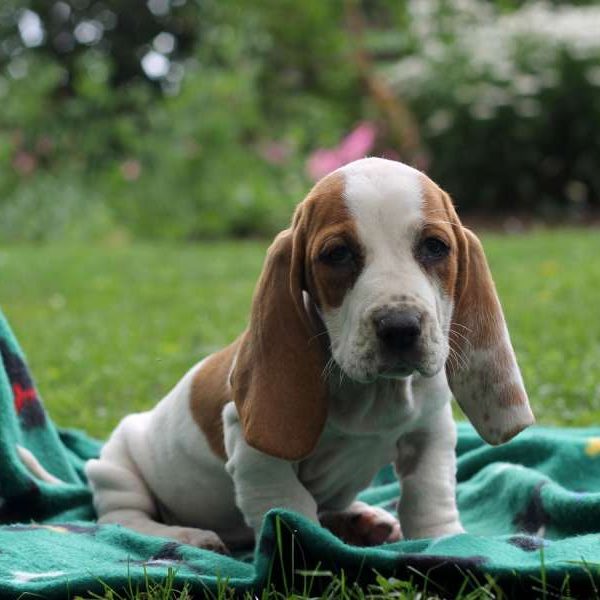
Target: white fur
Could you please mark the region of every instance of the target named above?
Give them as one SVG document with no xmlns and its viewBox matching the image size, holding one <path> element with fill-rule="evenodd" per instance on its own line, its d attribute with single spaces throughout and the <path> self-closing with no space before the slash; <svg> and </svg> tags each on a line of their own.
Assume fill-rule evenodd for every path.
<svg viewBox="0 0 600 600">
<path fill-rule="evenodd" d="M 338 309 L 322 314 L 332 339 L 334 357 L 340 366 L 329 375 L 330 397 L 326 427 L 312 455 L 296 463 L 265 455 L 245 443 L 234 403 L 224 408 L 223 419 L 227 462 L 215 457 L 190 412 L 190 382 L 200 363 L 152 411 L 126 417 L 103 448 L 100 459 L 88 462 L 87 471 L 101 521 L 123 523 L 135 529 L 203 545 L 202 530 L 195 539 L 190 529 L 215 531 L 228 545 L 240 545 L 253 539 L 244 522 L 257 532 L 266 511 L 274 507 L 292 508 L 316 523 L 320 512 L 343 511 L 354 505 L 353 500 L 384 464 L 395 463 L 402 482 L 402 499 L 399 510 L 404 533 L 410 537 L 435 536 L 462 531 L 455 503 L 455 429 L 449 405 L 450 393 L 443 368 L 447 353 L 447 333 L 452 306 L 437 284 L 426 276 L 413 257 L 413 247 L 422 219 L 421 173 L 400 164 L 380 159 L 365 159 L 342 169 L 346 184 L 345 200 L 356 221 L 357 230 L 367 253 L 364 270 Z M 371 310 L 386 304 L 415 305 L 424 315 L 424 358 L 415 374 L 399 379 L 374 378 L 375 364 L 366 358 L 365 348 L 372 349 L 375 342 L 367 318 Z"/>
<path fill-rule="evenodd" d="M 189 403 L 191 382 L 196 371 L 202 367 L 202 362 L 191 369 L 170 393 L 151 411 L 129 415 L 122 421 L 104 446 L 99 459 L 89 461 L 86 466 L 86 472 L 94 493 L 94 505 L 102 522 L 121 522 L 122 518 L 110 516 L 116 511 L 135 511 L 128 515 L 128 524 L 136 530 L 139 521 L 158 520 L 165 524 L 208 530 L 218 529 L 220 536 L 226 544 L 237 545 L 248 540 L 249 534 L 241 514 L 233 502 L 234 487 L 222 461 L 214 455 L 191 414 Z M 156 535 L 169 535 L 168 531 L 160 529 Z"/>
<path fill-rule="evenodd" d="M 340 307 L 321 313 L 330 335 L 333 357 L 347 375 L 360 381 L 371 381 L 377 374 L 381 359 L 378 352 L 378 343 L 371 318 L 374 312 L 385 307 L 416 309 L 423 316 L 422 359 L 417 368 L 424 375 L 432 376 L 444 366 L 448 352 L 447 334 L 452 310 L 450 299 L 444 297 L 438 282 L 428 277 L 415 258 L 414 250 L 423 220 L 421 173 L 401 163 L 380 159 L 371 158 L 354 162 L 340 170 L 345 179 L 345 202 L 355 219 L 357 231 L 366 253 L 364 268 Z"/>
<path fill-rule="evenodd" d="M 347 380 L 333 386 L 331 408 L 325 431 L 311 456 L 295 464 L 262 453 L 247 445 L 242 434 L 237 412 L 232 402 L 224 409 L 224 428 L 228 460 L 226 464 L 214 456 L 190 413 L 189 382 L 199 363 L 152 411 L 126 416 L 104 447 L 100 459 L 89 461 L 86 471 L 94 492 L 94 500 L 101 522 L 121 522 L 136 530 L 193 542 L 187 528 L 215 531 L 230 547 L 245 545 L 253 539 L 245 523 L 258 532 L 264 515 L 270 508 L 283 507 L 294 510 L 317 523 L 320 511 L 343 511 L 351 505 L 358 492 L 365 488 L 382 465 L 396 462 L 405 445 L 412 448 L 416 440 L 432 438 L 436 444 L 419 443 L 412 457 L 417 470 L 402 478 L 406 496 L 412 498 L 410 506 L 400 505 L 405 514 L 404 533 L 412 537 L 441 533 L 461 531 L 454 502 L 454 425 L 449 412 L 449 397 L 444 373 L 428 379 L 417 375 L 404 381 L 383 380 L 367 387 Z M 418 517 L 409 518 L 413 508 Z"/>
</svg>

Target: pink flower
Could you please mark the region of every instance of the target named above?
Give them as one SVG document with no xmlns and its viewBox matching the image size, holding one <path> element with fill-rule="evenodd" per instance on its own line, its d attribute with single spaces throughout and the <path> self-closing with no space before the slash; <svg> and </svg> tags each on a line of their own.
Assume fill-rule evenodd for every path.
<svg viewBox="0 0 600 600">
<path fill-rule="evenodd" d="M 337 147 L 330 149 L 319 149 L 313 152 L 308 158 L 306 167 L 308 175 L 313 181 L 317 181 L 329 173 L 342 166 L 348 163 L 366 156 L 372 149 L 374 145 L 377 131 L 375 125 L 369 122 L 362 122 L 340 142 Z"/>
<path fill-rule="evenodd" d="M 259 144 L 258 151 L 262 158 L 271 164 L 275 165 L 279 165 L 283 164 L 289 160 L 291 153 L 291 148 L 286 142 L 269 141 Z"/>
<path fill-rule="evenodd" d="M 136 159 L 128 159 L 121 163 L 120 167 L 121 173 L 123 177 L 126 181 L 136 181 L 140 177 L 142 169 L 141 163 Z"/>
<path fill-rule="evenodd" d="M 13 169 L 23 176 L 27 176 L 32 174 L 36 170 L 38 161 L 36 157 L 32 154 L 21 149 L 14 157 L 12 161 Z"/>
<path fill-rule="evenodd" d="M 39 155 L 45 156 L 50 154 L 54 148 L 54 144 L 53 139 L 47 135 L 43 135 L 37 139 L 35 147 L 36 151 Z"/>
</svg>

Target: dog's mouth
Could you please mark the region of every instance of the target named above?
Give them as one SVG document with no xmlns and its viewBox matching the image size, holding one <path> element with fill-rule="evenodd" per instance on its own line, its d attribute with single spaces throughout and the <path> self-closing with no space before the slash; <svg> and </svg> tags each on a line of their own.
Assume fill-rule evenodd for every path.
<svg viewBox="0 0 600 600">
<path fill-rule="evenodd" d="M 422 363 L 397 363 L 391 366 L 381 365 L 378 371 L 377 378 L 386 379 L 404 379 L 416 374 L 418 374 L 426 378 L 431 378 L 438 374 L 443 366 L 434 365 L 424 362 Z"/>
<path fill-rule="evenodd" d="M 379 368 L 377 378 L 386 379 L 404 379 L 409 377 L 419 370 L 415 366 L 406 364 L 389 366 L 382 366 Z"/>
<path fill-rule="evenodd" d="M 324 372 L 328 379 L 349 380 L 357 383 L 368 384 L 381 380 L 402 380 L 417 374 L 425 378 L 430 378 L 436 375 L 443 369 L 445 362 L 439 346 L 434 340 L 423 339 L 409 348 L 402 347 L 394 349 L 386 347 L 375 340 L 368 342 L 357 343 L 351 351 L 341 352 L 342 348 L 333 346 L 329 356 L 331 361 Z"/>
<path fill-rule="evenodd" d="M 334 381 L 342 382 L 346 379 L 362 384 L 370 384 L 380 380 L 397 380 L 406 379 L 419 370 L 413 365 L 384 365 L 353 370 L 348 369 L 344 369 L 336 362 L 337 378 L 331 370 L 329 374 Z"/>
<path fill-rule="evenodd" d="M 423 360 L 416 361 L 398 360 L 391 360 L 382 358 L 375 363 L 365 364 L 358 368 L 351 369 L 345 368 L 338 364 L 336 368 L 340 370 L 342 376 L 358 383 L 367 384 L 373 383 L 379 380 L 399 380 L 406 379 L 416 374 L 426 378 L 430 378 L 438 374 L 443 367 L 443 362 Z"/>
</svg>

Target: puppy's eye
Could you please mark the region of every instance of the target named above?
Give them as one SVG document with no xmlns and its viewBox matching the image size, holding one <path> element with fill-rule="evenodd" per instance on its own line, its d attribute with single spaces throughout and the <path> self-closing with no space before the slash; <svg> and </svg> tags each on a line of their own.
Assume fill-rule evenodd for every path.
<svg viewBox="0 0 600 600">
<path fill-rule="evenodd" d="M 343 244 L 339 244 L 325 250 L 320 256 L 320 259 L 324 262 L 333 266 L 343 266 L 348 265 L 353 262 L 354 256 L 352 250 L 347 246 Z"/>
<path fill-rule="evenodd" d="M 426 262 L 435 262 L 447 257 L 450 251 L 450 247 L 440 239 L 435 237 L 428 237 L 421 241 L 418 250 L 419 257 Z"/>
</svg>

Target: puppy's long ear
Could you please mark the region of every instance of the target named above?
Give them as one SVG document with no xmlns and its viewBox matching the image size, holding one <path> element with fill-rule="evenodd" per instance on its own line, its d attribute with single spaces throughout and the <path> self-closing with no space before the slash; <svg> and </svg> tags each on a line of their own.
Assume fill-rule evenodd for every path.
<svg viewBox="0 0 600 600">
<path fill-rule="evenodd" d="M 449 384 L 456 399 L 483 439 L 493 445 L 504 443 L 532 424 L 534 420 L 495 287 L 481 244 L 475 234 L 460 225 L 457 218 L 456 231 L 459 243 L 458 272 L 450 339 L 451 346 L 459 355 L 454 361 L 450 359 L 446 366 Z"/>
<path fill-rule="evenodd" d="M 289 460 L 298 460 L 311 452 L 317 443 L 326 419 L 326 389 L 322 374 L 325 363 L 324 351 L 304 307 L 303 297 L 306 243 L 299 211 L 292 228 L 279 234 L 269 249 L 253 300 L 250 324 L 242 339 L 232 378 L 233 395 L 247 443 L 270 455 Z"/>
</svg>

